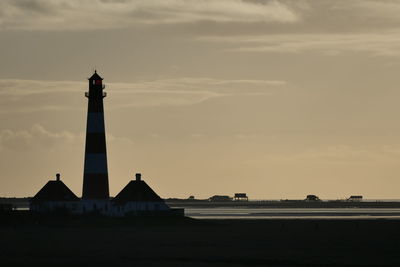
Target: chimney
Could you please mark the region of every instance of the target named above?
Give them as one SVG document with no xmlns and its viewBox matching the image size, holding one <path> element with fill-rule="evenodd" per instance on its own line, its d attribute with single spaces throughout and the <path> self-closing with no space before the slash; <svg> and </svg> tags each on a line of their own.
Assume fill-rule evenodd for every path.
<svg viewBox="0 0 400 267">
<path fill-rule="evenodd" d="M 141 181 L 141 173 L 136 173 L 135 178 L 136 176 L 136 181 Z"/>
<path fill-rule="evenodd" d="M 60 181 L 60 174 L 58 172 L 56 175 L 56 181 Z"/>
</svg>

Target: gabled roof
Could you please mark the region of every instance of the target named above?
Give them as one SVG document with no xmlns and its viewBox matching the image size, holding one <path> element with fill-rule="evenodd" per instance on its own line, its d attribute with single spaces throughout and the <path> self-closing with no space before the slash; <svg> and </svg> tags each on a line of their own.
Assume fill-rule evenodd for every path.
<svg viewBox="0 0 400 267">
<path fill-rule="evenodd" d="M 60 180 L 52 180 L 47 182 L 45 186 L 31 199 L 31 202 L 35 202 L 56 201 L 79 201 L 79 198 Z"/>
<path fill-rule="evenodd" d="M 131 180 L 121 191 L 113 200 L 115 203 L 119 204 L 123 204 L 127 202 L 133 201 L 154 202 L 164 202 L 164 200 L 159 197 L 147 184 L 147 183 L 141 180 Z"/>
<path fill-rule="evenodd" d="M 103 78 L 98 75 L 96 69 L 95 72 L 89 79 L 90 80 L 103 80 Z"/>
</svg>

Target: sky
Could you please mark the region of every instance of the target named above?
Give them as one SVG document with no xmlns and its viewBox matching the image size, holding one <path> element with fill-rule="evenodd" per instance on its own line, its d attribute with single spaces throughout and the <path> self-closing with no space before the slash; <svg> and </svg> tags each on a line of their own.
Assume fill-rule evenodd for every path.
<svg viewBox="0 0 400 267">
<path fill-rule="evenodd" d="M 200 198 L 244 192 L 252 199 L 303 199 L 308 194 L 316 194 L 322 199 L 339 199 L 359 194 L 369 199 L 400 199 L 400 74 L 400 1 L 394 0 L 65 0 L 1 0 L 0 8 L 0 196 L 13 197 L 33 196 L 47 182 L 61 172 L 61 179 L 79 197 L 82 193 L 84 149 L 87 103 L 84 93 L 94 69 L 105 79 L 107 96 L 104 101 L 107 139 L 110 192 L 113 197 L 140 171 L 143 178 L 161 197 Z"/>
</svg>

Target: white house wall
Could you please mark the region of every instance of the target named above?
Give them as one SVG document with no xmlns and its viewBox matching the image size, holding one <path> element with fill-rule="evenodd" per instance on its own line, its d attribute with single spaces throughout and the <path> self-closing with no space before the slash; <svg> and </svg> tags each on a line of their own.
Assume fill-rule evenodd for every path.
<svg viewBox="0 0 400 267">
<path fill-rule="evenodd" d="M 51 212 L 56 210 L 60 208 L 65 208 L 69 210 L 72 214 L 83 214 L 96 212 L 106 216 L 113 216 L 120 217 L 124 216 L 129 213 L 133 212 L 150 211 L 167 211 L 171 209 L 163 202 L 151 202 L 131 201 L 126 203 L 122 205 L 118 205 L 110 201 L 98 200 L 82 200 L 78 202 L 49 201 L 38 204 L 32 204 L 29 210 L 42 213 Z"/>
<path fill-rule="evenodd" d="M 80 213 L 80 203 L 77 201 L 48 201 L 46 202 L 36 203 L 30 205 L 30 210 L 33 211 L 41 213 L 52 212 L 56 211 L 56 210 L 64 208 L 71 212 L 72 213 Z"/>
</svg>

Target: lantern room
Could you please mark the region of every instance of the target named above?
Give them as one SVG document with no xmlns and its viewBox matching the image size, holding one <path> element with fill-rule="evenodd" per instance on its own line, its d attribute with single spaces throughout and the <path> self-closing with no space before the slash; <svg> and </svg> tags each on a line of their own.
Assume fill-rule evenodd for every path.
<svg viewBox="0 0 400 267">
<path fill-rule="evenodd" d="M 102 86 L 102 82 L 103 78 L 102 78 L 98 75 L 96 69 L 95 72 L 89 79 L 89 86 L 98 85 L 98 86 Z"/>
</svg>

